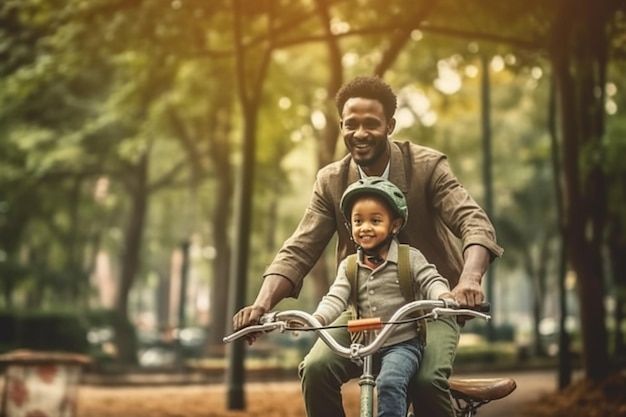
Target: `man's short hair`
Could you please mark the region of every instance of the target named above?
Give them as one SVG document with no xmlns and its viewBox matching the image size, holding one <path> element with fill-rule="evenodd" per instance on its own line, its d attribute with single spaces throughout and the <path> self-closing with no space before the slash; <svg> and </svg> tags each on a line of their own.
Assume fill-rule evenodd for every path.
<svg viewBox="0 0 626 417">
<path fill-rule="evenodd" d="M 346 101 L 351 98 L 360 98 L 373 99 L 378 101 L 382 104 L 387 120 L 393 118 L 397 107 L 397 99 L 395 94 L 389 85 L 384 82 L 381 78 L 374 76 L 358 76 L 341 87 L 337 93 L 335 99 L 338 112 L 341 117 Z"/>
</svg>

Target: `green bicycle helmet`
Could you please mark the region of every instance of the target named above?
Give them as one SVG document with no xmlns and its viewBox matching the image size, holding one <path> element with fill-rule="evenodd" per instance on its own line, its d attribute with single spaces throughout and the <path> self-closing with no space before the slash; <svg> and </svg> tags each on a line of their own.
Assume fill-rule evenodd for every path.
<svg viewBox="0 0 626 417">
<path fill-rule="evenodd" d="M 395 213 L 403 220 L 401 228 L 407 223 L 408 215 L 408 209 L 406 199 L 404 195 L 397 186 L 388 180 L 380 177 L 371 176 L 359 180 L 348 186 L 343 195 L 340 201 L 340 209 L 349 228 L 350 228 L 350 219 L 353 202 L 356 197 L 362 195 L 376 195 L 382 197 L 389 205 Z"/>
</svg>

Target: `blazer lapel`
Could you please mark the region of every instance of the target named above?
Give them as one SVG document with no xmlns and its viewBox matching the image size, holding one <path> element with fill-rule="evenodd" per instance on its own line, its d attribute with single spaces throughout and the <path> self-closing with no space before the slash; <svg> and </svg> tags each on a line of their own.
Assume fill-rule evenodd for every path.
<svg viewBox="0 0 626 417">
<path fill-rule="evenodd" d="M 404 193 L 408 193 L 409 189 L 407 175 L 404 164 L 404 156 L 399 146 L 394 142 L 390 140 L 390 150 L 391 148 L 390 157 L 390 169 L 389 180 L 393 183 Z"/>
<path fill-rule="evenodd" d="M 352 184 L 360 179 L 360 177 L 358 167 L 356 163 L 353 158 L 350 158 L 349 171 L 347 177 L 347 182 L 346 187 L 351 184 Z"/>
</svg>

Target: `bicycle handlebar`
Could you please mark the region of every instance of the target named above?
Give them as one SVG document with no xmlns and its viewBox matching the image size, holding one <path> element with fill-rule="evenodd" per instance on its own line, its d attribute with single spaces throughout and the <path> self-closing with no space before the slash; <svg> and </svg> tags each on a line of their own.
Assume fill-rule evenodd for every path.
<svg viewBox="0 0 626 417">
<path fill-rule="evenodd" d="M 420 310 L 428 311 L 416 319 L 436 319 L 440 316 L 452 316 L 465 315 L 490 320 L 491 316 L 480 311 L 489 311 L 489 303 L 482 304 L 478 310 L 461 307 L 449 300 L 417 300 L 404 305 L 395 312 L 387 322 L 383 323 L 380 318 L 372 318 L 352 320 L 345 327 L 352 332 L 370 329 L 382 329 L 374 339 L 366 346 L 358 344 L 353 344 L 349 347 L 341 346 L 315 317 L 308 313 L 300 310 L 294 310 L 278 311 L 266 314 L 262 316 L 258 325 L 252 325 L 241 329 L 223 338 L 224 343 L 229 343 L 242 338 L 251 333 L 266 333 L 278 329 L 282 331 L 289 329 L 288 322 L 292 320 L 300 321 L 310 326 L 302 330 L 314 330 L 326 344 L 340 356 L 353 359 L 368 356 L 379 350 L 393 331 L 393 327 L 400 323 L 394 323 Z"/>
</svg>

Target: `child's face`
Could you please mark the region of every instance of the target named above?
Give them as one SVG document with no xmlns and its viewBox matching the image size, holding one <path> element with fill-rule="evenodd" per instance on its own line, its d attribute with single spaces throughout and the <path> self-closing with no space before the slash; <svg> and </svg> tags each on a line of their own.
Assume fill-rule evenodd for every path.
<svg viewBox="0 0 626 417">
<path fill-rule="evenodd" d="M 375 197 L 366 196 L 357 199 L 352 207 L 351 220 L 352 235 L 355 242 L 366 250 L 371 249 L 376 247 L 387 239 L 389 234 L 397 232 L 401 223 L 400 219 L 393 219 L 392 213 L 384 203 Z"/>
</svg>

